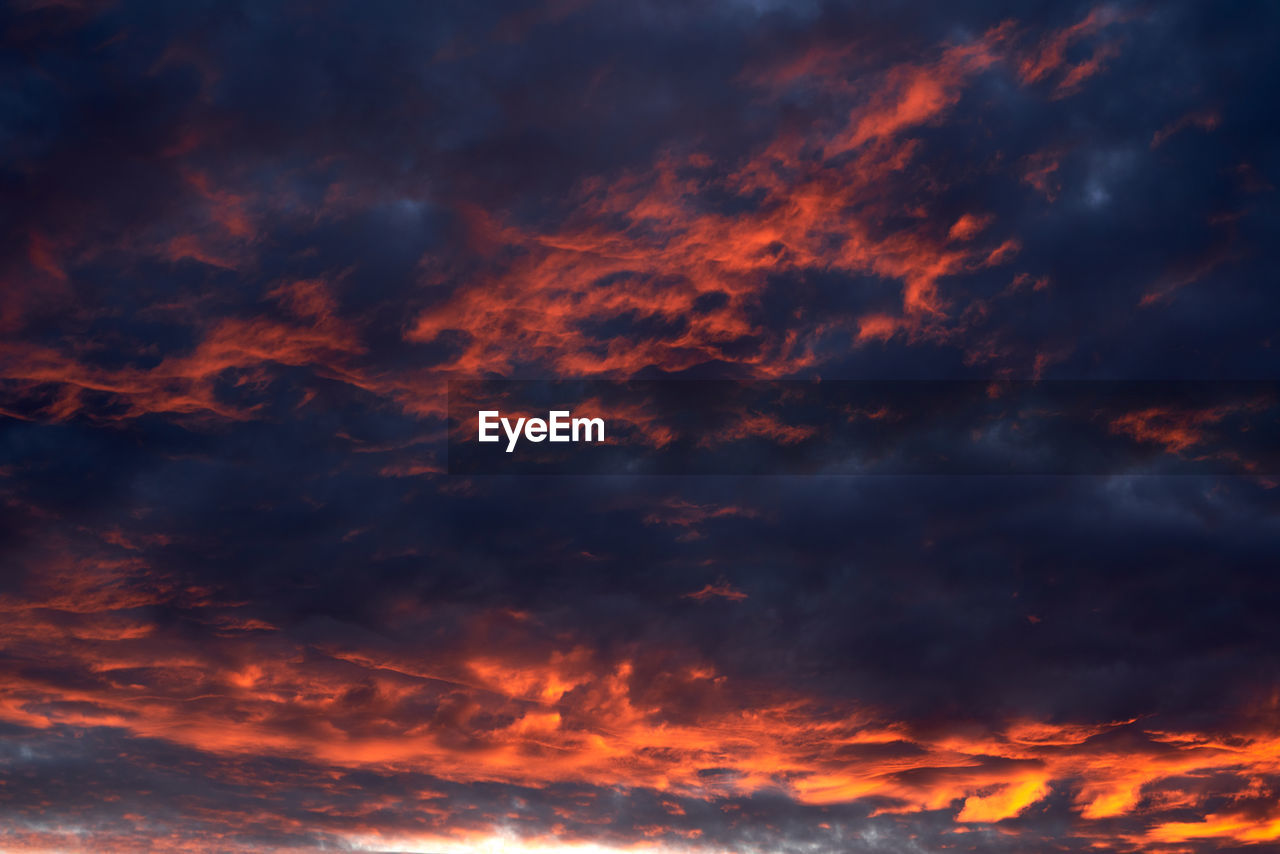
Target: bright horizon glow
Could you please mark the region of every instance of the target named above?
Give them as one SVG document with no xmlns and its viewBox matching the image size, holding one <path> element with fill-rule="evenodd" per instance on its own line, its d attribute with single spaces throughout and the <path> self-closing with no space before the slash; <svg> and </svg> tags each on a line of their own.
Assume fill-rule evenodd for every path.
<svg viewBox="0 0 1280 854">
<path fill-rule="evenodd" d="M 389 840 L 367 835 L 348 837 L 348 841 L 356 851 L 378 852 L 382 854 L 685 854 L 692 849 L 642 844 L 631 846 L 609 846 L 592 843 L 570 843 L 524 839 L 512 833 L 501 833 L 486 837 L 479 837 L 460 841 L 447 839 L 419 838 Z"/>
</svg>

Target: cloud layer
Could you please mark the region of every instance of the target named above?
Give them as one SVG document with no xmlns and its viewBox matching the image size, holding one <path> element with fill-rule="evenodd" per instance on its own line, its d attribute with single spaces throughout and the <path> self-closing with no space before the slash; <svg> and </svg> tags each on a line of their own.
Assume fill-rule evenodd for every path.
<svg viewBox="0 0 1280 854">
<path fill-rule="evenodd" d="M 447 381 L 482 378 L 1275 380 L 1274 253 L 1277 181 L 1275 8 L 1189 4 L 1004 4 L 678 3 L 185 4 L 20 1 L 0 14 L 4 71 L 0 330 L 0 847 L 11 851 L 624 850 L 780 852 L 1261 851 L 1280 838 L 1280 714 L 1276 483 L 1264 477 L 465 477 L 446 474 Z M 1209 424 L 1140 414 L 1116 428 L 1182 452 Z"/>
</svg>

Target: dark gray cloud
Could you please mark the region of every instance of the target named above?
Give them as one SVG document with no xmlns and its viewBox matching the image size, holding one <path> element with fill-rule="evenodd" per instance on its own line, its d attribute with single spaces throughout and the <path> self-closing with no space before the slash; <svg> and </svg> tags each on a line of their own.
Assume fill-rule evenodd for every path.
<svg viewBox="0 0 1280 854">
<path fill-rule="evenodd" d="M 460 377 L 1275 379 L 1276 8 L 1267 5 L 850 3 L 190 4 L 16 3 L 0 13 L 0 153 L 0 613 L 0 847 L 13 850 L 454 850 L 493 838 L 750 851 L 1259 850 L 1275 837 L 1278 491 L 1267 477 L 466 477 L 445 475 L 445 380 Z"/>
</svg>

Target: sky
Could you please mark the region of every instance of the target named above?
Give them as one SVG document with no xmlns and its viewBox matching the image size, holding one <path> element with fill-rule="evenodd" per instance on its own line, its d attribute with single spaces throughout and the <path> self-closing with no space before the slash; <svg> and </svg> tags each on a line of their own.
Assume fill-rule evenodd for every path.
<svg viewBox="0 0 1280 854">
<path fill-rule="evenodd" d="M 1280 378 L 1276 260 L 1280 166 L 1280 5 L 1258 2 L 817 2 L 813 0 L 276 3 L 13 0 L 0 13 L 0 845 L 4 852 L 771 852 L 1266 852 L 1280 843 L 1280 473 L 1156 475 L 1116 468 L 1058 475 L 715 473 L 469 476 L 448 469 L 448 382 L 480 379 L 1270 381 Z M 1133 436 L 1192 460 L 1236 453 L 1222 413 L 1182 408 L 1128 422 Z"/>
</svg>

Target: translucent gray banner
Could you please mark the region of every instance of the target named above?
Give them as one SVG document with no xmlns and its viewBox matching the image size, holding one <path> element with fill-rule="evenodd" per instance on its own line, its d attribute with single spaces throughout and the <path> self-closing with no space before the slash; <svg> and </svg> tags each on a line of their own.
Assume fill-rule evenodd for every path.
<svg viewBox="0 0 1280 854">
<path fill-rule="evenodd" d="M 1187 474 L 1276 475 L 1280 470 L 1280 383 L 1272 381 L 1193 382 L 1077 381 L 578 381 L 477 380 L 449 383 L 449 472 L 462 475 L 493 474 L 786 474 L 885 475 L 918 474 Z"/>
</svg>

